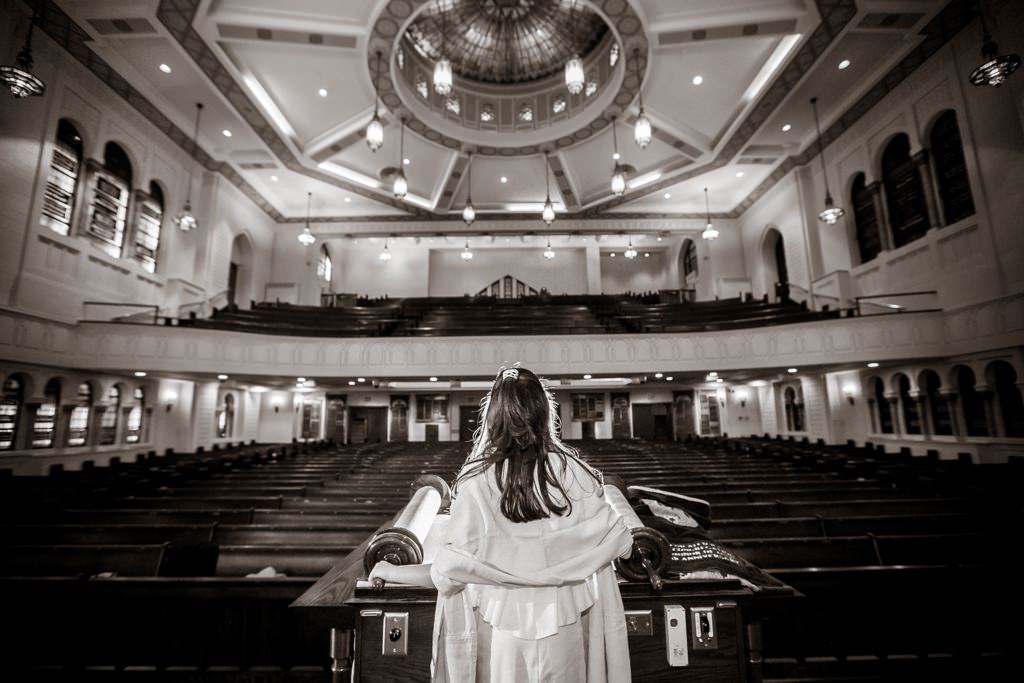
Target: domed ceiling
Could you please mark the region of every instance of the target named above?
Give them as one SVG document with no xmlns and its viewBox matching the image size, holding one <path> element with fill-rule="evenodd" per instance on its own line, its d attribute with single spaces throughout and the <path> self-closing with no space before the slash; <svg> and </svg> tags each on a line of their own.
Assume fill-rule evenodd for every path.
<svg viewBox="0 0 1024 683">
<path fill-rule="evenodd" d="M 585 57 L 601 40 L 609 29 L 602 18 L 578 0 L 464 0 L 453 2 L 433 2 L 409 25 L 403 42 L 431 62 L 443 57 L 450 60 L 454 73 L 463 78 L 491 84 L 515 84 L 544 79 L 562 71 L 566 62 L 575 54 Z"/>
</svg>

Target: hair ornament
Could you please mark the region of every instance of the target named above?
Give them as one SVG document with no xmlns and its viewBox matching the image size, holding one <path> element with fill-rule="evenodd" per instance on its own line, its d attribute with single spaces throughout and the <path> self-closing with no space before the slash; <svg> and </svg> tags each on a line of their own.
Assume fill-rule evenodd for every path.
<svg viewBox="0 0 1024 683">
<path fill-rule="evenodd" d="M 510 368 L 502 371 L 502 379 L 518 379 L 519 375 L 519 368 Z"/>
</svg>

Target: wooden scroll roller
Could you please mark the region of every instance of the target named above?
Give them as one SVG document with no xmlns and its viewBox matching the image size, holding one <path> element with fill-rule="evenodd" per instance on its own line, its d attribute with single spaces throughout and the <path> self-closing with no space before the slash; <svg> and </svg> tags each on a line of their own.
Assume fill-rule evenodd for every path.
<svg viewBox="0 0 1024 683">
<path fill-rule="evenodd" d="M 421 564 L 424 558 L 423 543 L 439 511 L 449 505 L 451 496 L 448 484 L 441 478 L 435 475 L 422 475 L 414 481 L 410 488 L 412 492 L 409 502 L 397 517 L 393 526 L 376 534 L 370 542 L 364 557 L 364 568 L 368 574 L 378 562 L 385 561 L 397 565 Z M 385 582 L 376 577 L 372 583 L 373 590 L 382 590 Z"/>
<path fill-rule="evenodd" d="M 625 559 L 619 558 L 615 560 L 616 568 L 621 575 L 633 581 L 649 580 L 654 590 L 660 591 L 663 586 L 662 575 L 667 568 L 671 557 L 671 548 L 669 542 L 662 533 L 654 529 L 644 526 L 627 499 L 627 486 L 621 478 L 606 473 L 604 490 L 606 499 L 615 511 L 622 517 L 633 536 L 634 546 L 632 555 Z"/>
</svg>

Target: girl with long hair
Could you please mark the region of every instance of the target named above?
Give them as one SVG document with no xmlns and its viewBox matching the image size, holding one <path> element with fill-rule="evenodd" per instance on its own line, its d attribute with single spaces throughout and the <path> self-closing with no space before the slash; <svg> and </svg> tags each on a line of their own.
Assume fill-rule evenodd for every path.
<svg viewBox="0 0 1024 683">
<path fill-rule="evenodd" d="M 624 522 L 604 499 L 601 475 L 558 438 L 558 419 L 553 398 L 536 374 L 521 367 L 502 367 L 481 406 L 481 418 L 470 455 L 457 476 L 445 540 L 430 565 L 397 566 L 379 562 L 368 578 L 438 588 L 431 677 L 436 681 L 506 683 L 534 682 L 593 683 L 630 681 L 630 672 L 624 613 L 612 561 L 632 554 L 632 537 Z"/>
</svg>

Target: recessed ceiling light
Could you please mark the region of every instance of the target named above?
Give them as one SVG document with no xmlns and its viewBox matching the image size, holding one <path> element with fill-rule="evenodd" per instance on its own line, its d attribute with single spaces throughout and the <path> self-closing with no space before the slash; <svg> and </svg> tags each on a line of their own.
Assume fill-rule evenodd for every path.
<svg viewBox="0 0 1024 683">
<path fill-rule="evenodd" d="M 410 165 L 411 162 L 409 158 L 404 158 L 403 160 L 403 164 L 406 165 Z"/>
<path fill-rule="evenodd" d="M 366 381 L 365 378 L 361 377 L 358 377 L 356 381 L 360 383 L 364 383 Z"/>
<path fill-rule="evenodd" d="M 347 196 L 343 198 L 346 203 L 350 203 L 351 201 L 351 197 Z"/>
<path fill-rule="evenodd" d="M 665 199 L 670 199 L 671 197 L 671 193 L 665 193 L 664 196 Z M 659 239 L 660 241 L 660 236 Z"/>
<path fill-rule="evenodd" d="M 657 241 L 662 241 L 663 239 L 661 235 L 658 235 L 657 237 Z"/>
<path fill-rule="evenodd" d="M 168 74 L 172 73 L 172 68 L 168 65 L 165 63 L 160 63 L 159 68 L 163 73 Z"/>
<path fill-rule="evenodd" d="M 741 178 L 744 176 L 744 172 L 743 171 L 739 171 L 735 174 L 737 178 Z"/>
<path fill-rule="evenodd" d="M 879 363 L 877 362 L 871 362 L 867 363 L 867 368 L 875 368 L 879 367 Z"/>
<path fill-rule="evenodd" d="M 222 132 L 223 136 L 228 138 L 232 137 L 232 132 L 228 129 L 224 129 Z"/>
<path fill-rule="evenodd" d="M 791 124 L 784 124 L 780 129 L 784 132 L 788 132 L 792 128 Z"/>
<path fill-rule="evenodd" d="M 434 376 L 429 377 L 429 379 L 430 382 L 437 382 L 438 380 L 438 378 Z"/>
<path fill-rule="evenodd" d="M 299 377 L 296 379 L 297 383 L 304 383 L 306 380 L 306 378 L 304 377 Z"/>
<path fill-rule="evenodd" d="M 667 382 L 668 381 L 673 381 L 674 379 L 674 377 L 673 376 L 669 376 L 665 378 Z"/>
<path fill-rule="evenodd" d="M 228 379 L 228 375 L 226 374 L 218 374 L 216 379 L 223 381 Z"/>
<path fill-rule="evenodd" d="M 849 67 L 851 63 L 849 59 L 844 59 L 839 63 L 838 67 L 841 71 Z"/>
<path fill-rule="evenodd" d="M 710 371 L 706 374 L 708 374 L 708 376 L 713 378 L 718 376 L 718 375 L 717 371 Z"/>
<path fill-rule="evenodd" d="M 326 98 L 328 94 L 328 91 L 324 88 L 320 88 L 318 92 L 318 93 L 322 98 Z"/>
<path fill-rule="evenodd" d="M 699 75 L 697 75 L 693 77 L 692 81 L 693 85 L 701 85 L 703 82 L 703 77 Z"/>
<path fill-rule="evenodd" d="M 798 369 L 796 368 L 788 368 L 787 371 L 790 374 L 794 374 L 798 372 Z"/>
<path fill-rule="evenodd" d="M 659 372 L 658 372 L 654 374 L 654 377 L 659 379 L 663 377 L 663 373 Z"/>
<path fill-rule="evenodd" d="M 645 258 L 649 258 L 650 257 L 650 253 L 649 252 L 645 252 L 644 255 Z"/>
<path fill-rule="evenodd" d="M 620 153 L 616 152 L 613 152 L 612 157 L 612 159 L 618 161 L 621 157 Z"/>
<path fill-rule="evenodd" d="M 615 252 L 611 252 L 610 255 L 611 258 L 615 258 L 616 254 Z"/>
<path fill-rule="evenodd" d="M 349 386 L 355 386 L 356 384 L 356 382 L 352 380 L 349 380 L 348 383 Z"/>
<path fill-rule="evenodd" d="M 278 182 L 279 180 L 278 176 L 272 174 L 271 179 L 274 182 Z"/>
<path fill-rule="evenodd" d="M 508 178 L 505 176 L 501 176 L 500 178 L 500 182 L 503 183 L 503 184 L 508 182 Z"/>
<path fill-rule="evenodd" d="M 592 375 L 590 374 L 584 374 L 582 378 L 588 380 L 592 378 Z"/>
<path fill-rule="evenodd" d="M 147 373 L 143 371 L 135 371 L 134 374 L 135 377 L 144 377 L 148 374 Z"/>
</svg>

